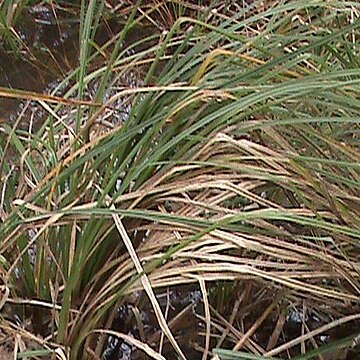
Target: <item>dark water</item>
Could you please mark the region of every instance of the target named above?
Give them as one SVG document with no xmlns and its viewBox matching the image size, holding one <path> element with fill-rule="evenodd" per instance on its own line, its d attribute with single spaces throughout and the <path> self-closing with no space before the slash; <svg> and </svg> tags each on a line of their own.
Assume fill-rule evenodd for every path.
<svg viewBox="0 0 360 360">
<path fill-rule="evenodd" d="M 23 13 L 20 20 L 15 29 L 22 42 L 17 52 L 13 50 L 9 43 L 3 40 L 0 47 L 0 87 L 18 89 L 42 93 L 49 91 L 56 80 L 64 78 L 68 72 L 76 66 L 78 55 L 78 34 L 79 24 L 74 20 L 64 20 L 56 18 L 50 7 L 41 6 L 37 6 Z M 6 98 L 0 98 L 0 117 L 3 119 L 8 119 L 15 115 L 18 111 L 20 101 Z"/>
</svg>

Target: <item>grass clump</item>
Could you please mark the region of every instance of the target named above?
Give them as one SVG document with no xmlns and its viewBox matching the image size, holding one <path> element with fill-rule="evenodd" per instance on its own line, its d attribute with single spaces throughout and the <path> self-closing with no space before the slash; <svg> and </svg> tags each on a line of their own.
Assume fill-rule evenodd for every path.
<svg viewBox="0 0 360 360">
<path fill-rule="evenodd" d="M 203 359 L 215 355 L 222 359 L 247 358 L 237 350 L 252 354 L 254 358 L 274 357 L 304 359 L 307 352 L 320 358 L 325 342 L 339 341 L 351 353 L 359 319 L 359 208 L 359 91 L 359 8 L 355 2 L 256 1 L 246 5 L 213 3 L 207 5 L 160 3 L 158 7 L 138 2 L 130 7 L 112 7 L 105 1 L 82 2 L 80 9 L 80 31 L 79 64 L 52 94 L 35 97 L 23 91 L 20 95 L 39 102 L 48 115 L 36 132 L 1 123 L 1 195 L 0 252 L 4 294 L 2 306 L 9 314 L 2 319 L 3 338 L 18 334 L 29 351 L 52 351 L 72 359 L 102 357 L 109 337 L 119 339 L 132 347 L 132 358 L 141 358 L 136 348 L 152 358 L 194 358 L 189 347 L 195 348 Z M 176 289 L 191 293 L 197 287 L 200 298 L 169 319 L 170 303 L 161 304 L 161 295 Z M 102 12 L 126 15 L 127 22 L 103 44 L 96 44 L 96 30 L 104 19 Z M 131 302 L 134 338 L 114 326 L 119 310 Z M 186 317 L 193 312 L 201 325 L 196 331 L 199 341 L 183 343 L 181 334 Z M 150 303 L 155 321 L 147 330 L 143 309 Z M 134 33 L 142 29 L 146 35 L 129 42 Z M 149 25 L 172 18 L 159 28 Z M 3 90 L 9 96 L 18 96 L 12 89 Z"/>
</svg>

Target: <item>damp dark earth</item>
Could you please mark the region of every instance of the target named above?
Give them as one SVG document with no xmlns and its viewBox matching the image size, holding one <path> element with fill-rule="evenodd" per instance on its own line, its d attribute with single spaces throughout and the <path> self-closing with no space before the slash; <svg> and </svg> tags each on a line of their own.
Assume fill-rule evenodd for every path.
<svg viewBox="0 0 360 360">
<path fill-rule="evenodd" d="M 171 359 L 194 360 L 283 359 L 360 360 L 360 99 L 360 8 L 356 1 L 235 1 L 111 0 L 43 1 L 7 0 L 0 3 L 0 359 L 99 359 L 110 360 Z"/>
</svg>

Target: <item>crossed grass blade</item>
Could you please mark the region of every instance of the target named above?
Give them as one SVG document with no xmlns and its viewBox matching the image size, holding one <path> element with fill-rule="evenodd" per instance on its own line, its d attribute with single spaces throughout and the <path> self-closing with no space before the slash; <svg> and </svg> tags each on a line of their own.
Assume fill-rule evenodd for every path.
<svg viewBox="0 0 360 360">
<path fill-rule="evenodd" d="M 23 164 L 27 181 L 25 201 L 14 204 L 10 194 L 4 203 L 2 230 L 4 235 L 3 254 L 8 254 L 16 241 L 24 242 L 30 228 L 42 236 L 43 254 L 35 261 L 48 273 L 33 271 L 38 283 L 27 294 L 50 298 L 49 280 L 60 282 L 55 300 L 63 305 L 60 315 L 58 340 L 72 346 L 72 357 L 78 357 L 85 343 L 93 347 L 92 331 L 103 324 L 110 309 L 128 294 L 143 287 L 110 222 L 114 212 L 124 217 L 129 235 L 141 230 L 149 235 L 136 248 L 154 289 L 197 281 L 199 275 L 206 282 L 252 278 L 261 283 L 279 284 L 291 289 L 292 294 L 343 307 L 346 300 L 356 301 L 359 287 L 358 250 L 359 229 L 356 216 L 358 177 L 356 164 L 359 154 L 356 142 L 349 137 L 350 147 L 340 143 L 343 135 L 357 130 L 358 103 L 356 99 L 359 89 L 355 59 L 356 47 L 345 47 L 349 61 L 345 61 L 327 47 L 333 41 L 344 43 L 359 30 L 356 22 L 328 34 L 308 39 L 306 31 L 295 37 L 291 20 L 296 13 L 295 1 L 287 5 L 270 8 L 266 14 L 253 14 L 244 22 L 250 27 L 269 19 L 267 31 L 253 34 L 247 58 L 238 55 L 244 48 L 243 23 L 228 18 L 219 28 L 197 20 L 180 19 L 160 46 L 152 45 L 141 56 L 155 52 L 154 64 L 167 60 L 166 51 L 179 45 L 178 60 L 170 59 L 173 70 L 161 73 L 156 80 L 162 87 L 145 89 L 145 95 L 139 90 L 126 123 L 73 149 L 73 140 L 60 133 L 53 135 L 53 150 L 58 159 L 57 165 L 47 164 L 48 171 L 42 179 L 33 176 L 38 164 L 31 158 Z M 195 23 L 195 29 L 186 40 L 193 45 L 190 49 L 174 40 L 180 23 Z M 28 145 L 48 151 L 34 136 L 31 141 L 16 134 L 11 141 L 22 155 Z M 215 57 L 206 49 L 204 33 L 214 49 L 227 47 Z M 76 179 L 74 191 L 69 191 L 69 184 L 75 173 L 83 174 Z M 81 311 L 75 315 L 70 314 L 71 304 L 77 305 Z M 22 272 L 32 269 L 28 260 L 26 265 L 17 264 Z M 288 45 L 271 55 L 278 46 L 279 38 Z M 106 208 L 106 197 L 116 206 L 116 211 Z M 321 25 L 321 19 L 316 17 L 311 21 L 315 28 Z M 114 54 L 114 66 L 121 64 L 122 58 Z M 179 90 L 175 93 L 170 87 L 180 80 Z M 146 81 L 150 81 L 156 71 L 153 65 Z M 265 257 L 257 262 L 249 253 Z M 304 2 L 298 16 L 308 8 Z M 308 56 L 295 59 L 302 51 Z M 58 261 L 47 263 L 49 257 Z M 47 137 L 46 126 L 42 136 Z M 85 79 L 85 66 L 81 78 Z M 183 84 L 196 84 L 190 88 Z"/>
</svg>

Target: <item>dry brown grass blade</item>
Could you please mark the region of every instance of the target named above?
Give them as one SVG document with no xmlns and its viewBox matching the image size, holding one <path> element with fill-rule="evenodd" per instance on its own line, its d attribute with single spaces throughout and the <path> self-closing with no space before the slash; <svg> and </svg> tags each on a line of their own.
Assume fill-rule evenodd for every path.
<svg viewBox="0 0 360 360">
<path fill-rule="evenodd" d="M 205 318 L 206 329 L 205 344 L 205 349 L 203 353 L 202 360 L 206 360 L 208 357 L 209 349 L 210 345 L 211 327 L 211 319 L 209 303 L 207 291 L 206 287 L 206 283 L 202 277 L 198 276 L 198 280 L 200 285 L 200 287 L 202 294 L 204 306 Z"/>
<path fill-rule="evenodd" d="M 238 299 L 236 299 L 235 303 L 226 327 L 222 333 L 221 336 L 216 345 L 216 348 L 220 348 L 222 343 L 228 335 L 231 326 L 233 326 L 233 324 L 239 310 L 240 305 L 244 299 L 246 293 L 244 290 L 241 295 Z"/>
<path fill-rule="evenodd" d="M 211 306 L 211 310 L 214 315 L 213 317 L 217 318 L 220 323 L 225 327 L 222 327 L 213 321 L 211 325 L 222 333 L 225 329 L 229 329 L 230 333 L 230 337 L 233 343 L 236 344 L 238 340 L 239 339 L 243 338 L 244 334 L 244 333 L 228 322 L 215 308 Z M 265 350 L 257 343 L 253 340 L 254 339 L 249 338 L 246 343 L 245 346 L 253 353 L 259 355 L 265 354 Z"/>
<path fill-rule="evenodd" d="M 67 99 L 62 97 L 56 96 L 47 95 L 39 93 L 22 90 L 16 90 L 4 88 L 0 87 L 0 97 L 10 98 L 17 99 L 25 99 L 33 101 L 41 101 L 59 104 L 72 105 L 82 105 L 99 107 L 103 105 L 102 104 L 89 101 L 72 99 Z"/>
<path fill-rule="evenodd" d="M 327 331 L 345 323 L 356 320 L 360 319 L 360 314 L 356 314 L 352 315 L 349 315 L 333 321 L 327 324 L 309 332 L 306 334 L 288 342 L 266 353 L 265 356 L 275 356 L 284 351 L 293 347 L 294 346 L 299 344 L 306 340 L 310 339 L 317 335 Z"/>
<path fill-rule="evenodd" d="M 262 314 L 253 324 L 250 329 L 246 332 L 240 341 L 234 346 L 233 350 L 237 351 L 237 350 L 241 349 L 247 340 L 255 333 L 258 328 L 269 315 L 278 304 L 278 302 L 282 299 L 283 295 L 283 294 L 279 295 L 275 298 L 275 299 Z"/>
<path fill-rule="evenodd" d="M 284 313 L 282 312 L 280 312 L 279 316 L 273 331 L 269 339 L 268 344 L 266 348 L 267 351 L 270 351 L 276 344 L 277 343 L 286 321 L 286 317 Z"/>
<path fill-rule="evenodd" d="M 37 240 L 41 235 L 43 233 L 48 229 L 48 227 L 57 222 L 63 215 L 61 214 L 54 214 L 54 215 L 50 217 L 37 233 L 31 240 L 27 245 L 19 254 L 13 262 L 8 270 L 6 275 L 5 278 L 5 282 L 6 284 L 8 280 L 24 254 L 28 251 L 31 246 L 34 245 Z"/>
<path fill-rule="evenodd" d="M 167 337 L 177 353 L 181 359 L 186 360 L 185 356 L 177 343 L 168 326 L 165 319 L 155 295 L 150 282 L 142 267 L 131 241 L 121 221 L 119 216 L 117 214 L 113 214 L 113 218 L 117 229 L 123 241 L 135 266 L 137 273 L 141 275 L 140 280 L 149 298 L 154 310 L 161 328 Z"/>
<path fill-rule="evenodd" d="M 97 333 L 101 334 L 114 336 L 119 338 L 122 339 L 128 343 L 145 352 L 147 355 L 156 360 L 166 360 L 163 356 L 155 351 L 148 345 L 136 339 L 131 336 L 114 331 L 108 330 L 103 330 L 97 329 L 99 330 L 94 330 L 93 333 Z"/>
<path fill-rule="evenodd" d="M 11 334 L 12 337 L 19 335 L 25 343 L 29 342 L 31 343 L 35 343 L 46 349 L 52 350 L 59 349 L 63 352 L 66 353 L 67 348 L 57 343 L 50 341 L 48 341 L 39 335 L 36 335 L 20 326 L 18 326 L 12 322 L 10 322 L 1 318 L 0 321 L 0 326 L 1 330 L 7 334 Z"/>
</svg>

